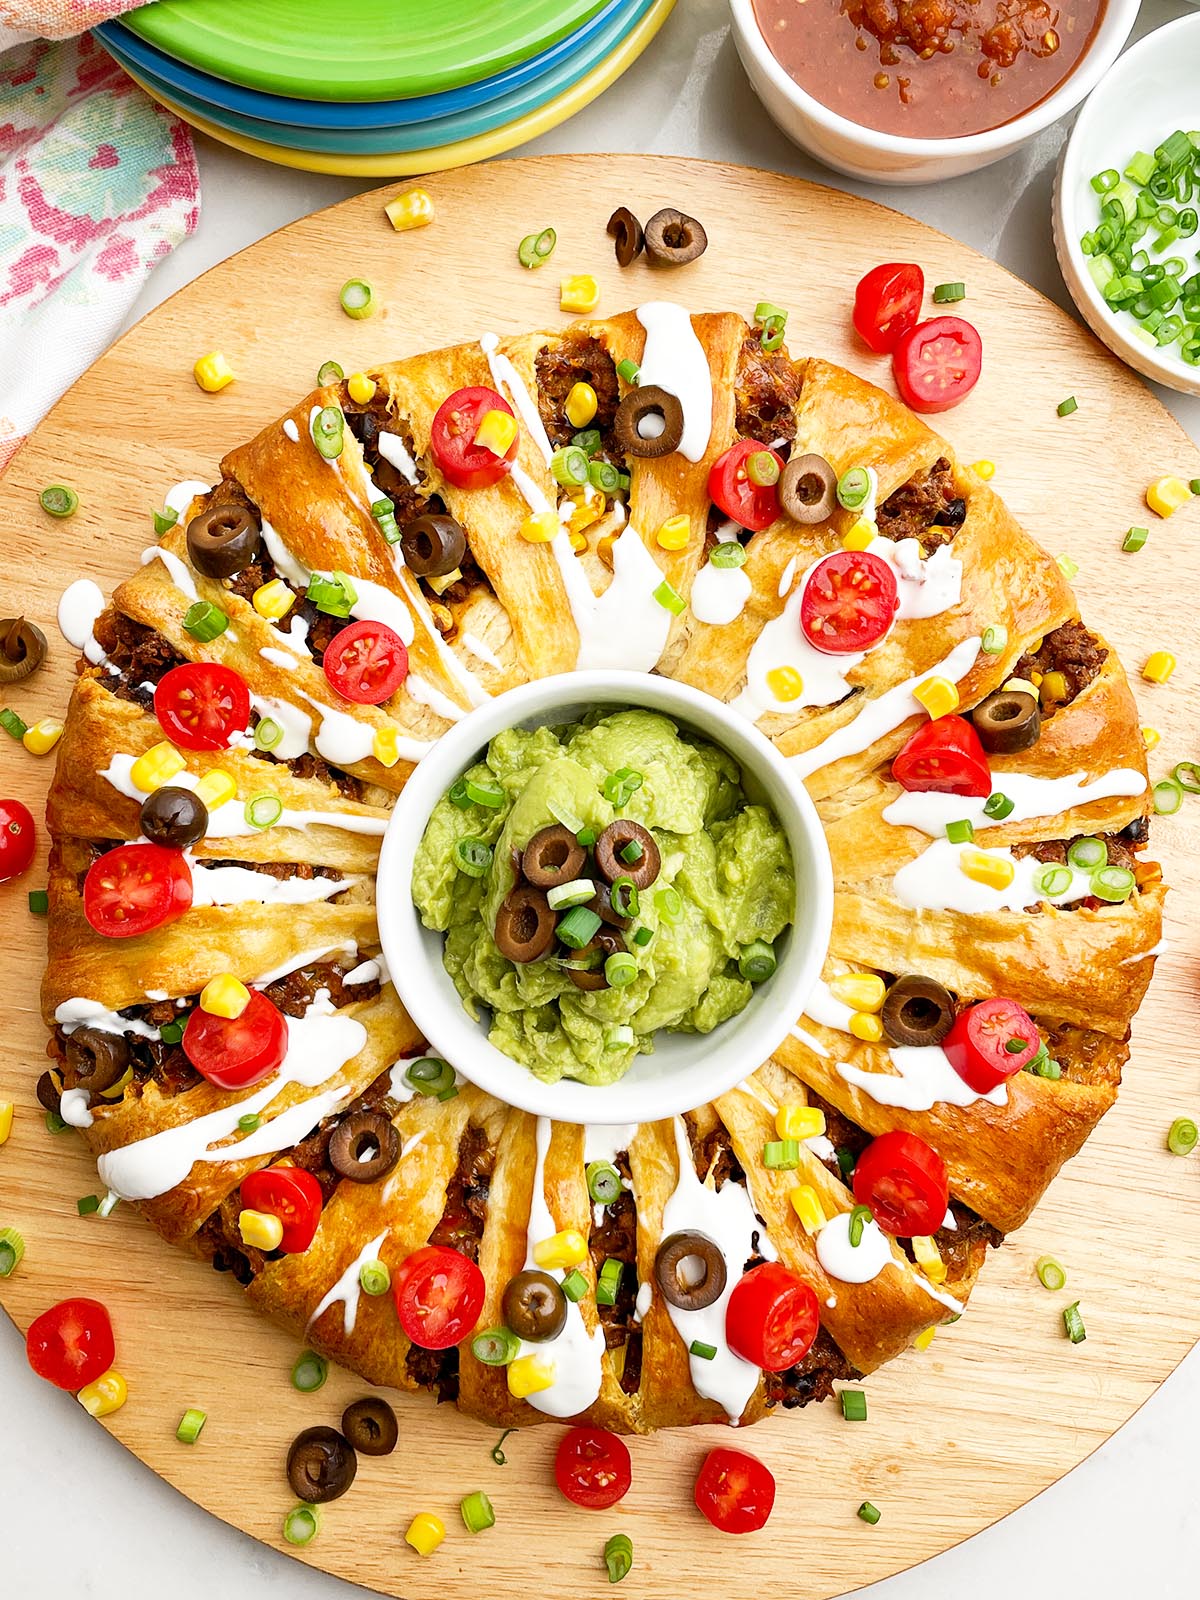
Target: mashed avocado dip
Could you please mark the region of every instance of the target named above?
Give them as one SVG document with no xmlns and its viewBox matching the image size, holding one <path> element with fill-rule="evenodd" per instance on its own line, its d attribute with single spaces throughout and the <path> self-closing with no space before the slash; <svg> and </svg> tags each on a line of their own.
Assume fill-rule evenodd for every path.
<svg viewBox="0 0 1200 1600">
<path fill-rule="evenodd" d="M 425 926 L 445 933 L 444 964 L 472 1017 L 491 1012 L 490 1042 L 548 1083 L 565 1077 L 600 1086 L 621 1078 L 637 1054 L 651 1052 L 657 1029 L 706 1033 L 742 1010 L 776 965 L 771 946 L 794 917 L 796 884 L 784 829 L 768 806 L 748 800 L 734 758 L 658 713 L 634 709 L 598 714 L 561 728 L 509 729 L 493 738 L 484 757 L 434 807 L 415 858 L 411 892 Z"/>
</svg>

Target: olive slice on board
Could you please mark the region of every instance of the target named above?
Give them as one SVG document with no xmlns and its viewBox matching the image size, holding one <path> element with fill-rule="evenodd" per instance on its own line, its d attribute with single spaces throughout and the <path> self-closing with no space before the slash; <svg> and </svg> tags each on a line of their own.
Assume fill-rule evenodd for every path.
<svg viewBox="0 0 1200 1600">
<path fill-rule="evenodd" d="M 329 1426 L 316 1426 L 305 1430 L 296 1437 L 288 1451 L 287 1474 L 290 1486 L 300 1500 L 312 1504 L 329 1502 L 344 1495 L 352 1485 L 357 1471 L 357 1457 L 354 1449 L 341 1433 Z"/>
<path fill-rule="evenodd" d="M 936 1045 L 948 1034 L 955 1020 L 954 1002 L 948 990 L 935 980 L 919 975 L 907 975 L 897 978 L 887 991 L 880 1014 L 882 1025 L 889 1040 L 896 1045 L 917 1047 Z"/>
<path fill-rule="evenodd" d="M 648 260 L 653 266 L 677 266 L 696 260 L 707 248 L 707 234 L 699 221 L 674 208 L 664 208 L 653 215 L 645 225 L 644 234 L 645 248 Z"/>
<path fill-rule="evenodd" d="M 66 1039 L 63 1075 L 64 1087 L 68 1089 L 81 1088 L 98 1093 L 110 1088 L 122 1078 L 130 1063 L 130 1049 L 123 1035 L 107 1033 L 95 1028 L 83 1027 L 77 1029 Z"/>
<path fill-rule="evenodd" d="M 55 1074 L 48 1070 L 41 1074 L 37 1082 L 35 1091 L 38 1101 L 47 1111 L 58 1114 L 60 1110 L 62 1090 Z"/>
<path fill-rule="evenodd" d="M 217 502 L 192 518 L 187 527 L 186 539 L 189 560 L 194 568 L 204 576 L 214 579 L 233 577 L 251 565 L 257 557 L 261 541 L 261 525 L 257 514 L 247 506 L 231 502 Z"/>
<path fill-rule="evenodd" d="M 682 405 L 677 397 L 657 385 L 644 385 L 630 390 L 621 401 L 614 416 L 614 431 L 618 446 L 625 454 L 648 459 L 662 457 L 677 449 L 683 437 L 684 422 Z"/>
<path fill-rule="evenodd" d="M 981 743 L 987 753 L 1010 754 L 1031 748 L 1040 739 L 1041 719 L 1037 698 L 1023 692 L 1011 690 L 997 690 L 986 698 L 970 713 Z"/>
<path fill-rule="evenodd" d="M 47 651 L 47 640 L 41 629 L 24 617 L 0 619 L 0 683 L 13 683 L 28 677 L 41 666 Z"/>
<path fill-rule="evenodd" d="M 644 232 L 637 218 L 628 207 L 620 206 L 611 215 L 607 225 L 607 234 L 615 240 L 615 252 L 618 265 L 624 269 L 642 252 L 644 244 Z"/>
<path fill-rule="evenodd" d="M 658 877 L 661 867 L 661 855 L 653 836 L 645 827 L 629 819 L 617 819 L 603 830 L 595 844 L 595 861 L 597 870 L 610 885 L 620 878 L 628 878 L 638 890 L 648 888 Z M 635 860 L 627 861 L 621 853 L 634 843 L 640 846 L 641 852 Z"/>
<path fill-rule="evenodd" d="M 362 1110 L 347 1115 L 335 1128 L 329 1140 L 328 1157 L 330 1164 L 338 1175 L 356 1183 L 369 1183 L 379 1181 L 395 1167 L 400 1155 L 400 1137 L 391 1120 L 380 1111 Z"/>
<path fill-rule="evenodd" d="M 167 785 L 152 792 L 143 803 L 140 815 L 140 828 L 144 837 L 153 843 L 172 848 L 185 849 L 205 838 L 209 824 L 209 813 L 203 801 L 188 789 Z"/>
<path fill-rule="evenodd" d="M 351 1447 L 359 1453 L 371 1456 L 383 1456 L 392 1453 L 398 1440 L 398 1425 L 395 1412 L 383 1398 L 371 1396 L 352 1403 L 345 1410 L 342 1417 L 342 1432 Z"/>
<path fill-rule="evenodd" d="M 701 1310 L 713 1304 L 723 1294 L 727 1280 L 726 1262 L 718 1246 L 705 1235 L 690 1230 L 670 1234 L 660 1245 L 655 1260 L 655 1273 L 657 1284 L 668 1303 L 682 1310 Z"/>
<path fill-rule="evenodd" d="M 792 459 L 785 466 L 778 483 L 778 496 L 783 512 L 793 521 L 804 525 L 818 523 L 828 519 L 836 508 L 837 476 L 829 462 L 819 455 L 810 453 Z"/>
<path fill-rule="evenodd" d="M 540 959 L 548 953 L 554 941 L 557 918 L 550 907 L 543 891 L 531 885 L 521 883 L 511 891 L 498 910 L 494 934 L 495 942 L 501 954 L 514 963 L 526 964 Z"/>
<path fill-rule="evenodd" d="M 530 839 L 521 857 L 521 871 L 529 883 L 539 888 L 548 888 L 570 882 L 578 877 L 586 859 L 586 853 L 572 832 L 561 823 L 543 828 Z"/>
<path fill-rule="evenodd" d="M 516 1274 L 507 1284 L 502 1295 L 502 1313 L 505 1325 L 523 1340 L 538 1342 L 554 1339 L 563 1331 L 567 1316 L 567 1301 L 560 1285 L 549 1273 L 535 1269 L 527 1269 Z"/>
<path fill-rule="evenodd" d="M 614 928 L 601 927 L 588 944 L 571 953 L 574 960 L 595 959 L 595 964 L 587 970 L 578 970 L 573 967 L 567 968 L 568 979 L 579 989 L 585 991 L 598 991 L 609 986 L 603 967 L 609 955 L 626 951 L 625 942 Z M 599 907 L 593 903 L 591 907 L 599 912 Z"/>
<path fill-rule="evenodd" d="M 443 577 L 460 567 L 467 554 L 467 539 L 462 525 L 449 515 L 428 512 L 406 524 L 401 532 L 401 549 L 406 565 L 417 577 Z"/>
</svg>

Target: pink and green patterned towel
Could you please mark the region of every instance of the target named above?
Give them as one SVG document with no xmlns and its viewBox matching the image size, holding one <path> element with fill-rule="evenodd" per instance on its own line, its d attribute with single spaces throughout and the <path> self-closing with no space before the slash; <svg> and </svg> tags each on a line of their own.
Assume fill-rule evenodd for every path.
<svg viewBox="0 0 1200 1600">
<path fill-rule="evenodd" d="M 37 38 L 62 39 L 79 34 L 100 22 L 142 4 L 145 0 L 0 0 L 0 53 L 11 45 Z"/>
</svg>

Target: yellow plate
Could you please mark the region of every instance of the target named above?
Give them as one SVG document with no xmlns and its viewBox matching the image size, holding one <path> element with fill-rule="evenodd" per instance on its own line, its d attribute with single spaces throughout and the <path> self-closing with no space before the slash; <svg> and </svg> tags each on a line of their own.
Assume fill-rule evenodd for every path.
<svg viewBox="0 0 1200 1600">
<path fill-rule="evenodd" d="M 149 88 L 134 71 L 126 68 L 131 78 L 164 107 L 201 132 L 230 147 L 282 166 L 331 175 L 382 178 L 420 174 L 468 165 L 505 152 L 543 134 L 582 110 L 603 92 L 640 56 L 669 16 L 676 0 L 658 0 L 608 58 L 559 96 L 525 116 L 490 132 L 442 146 L 393 154 L 350 155 L 287 150 L 226 129 L 178 106 L 161 92 Z"/>
</svg>

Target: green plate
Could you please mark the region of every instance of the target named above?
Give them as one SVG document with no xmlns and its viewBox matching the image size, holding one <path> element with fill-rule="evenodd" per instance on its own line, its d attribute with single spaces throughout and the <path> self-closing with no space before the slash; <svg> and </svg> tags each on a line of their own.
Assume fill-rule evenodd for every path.
<svg viewBox="0 0 1200 1600">
<path fill-rule="evenodd" d="M 421 95 L 472 83 L 540 53 L 576 28 L 601 8 L 605 0 L 458 0 L 451 6 L 440 0 L 264 0 L 160 0 L 122 16 L 125 26 L 172 57 L 232 82 L 285 95 L 332 100 L 363 100 Z"/>
</svg>

